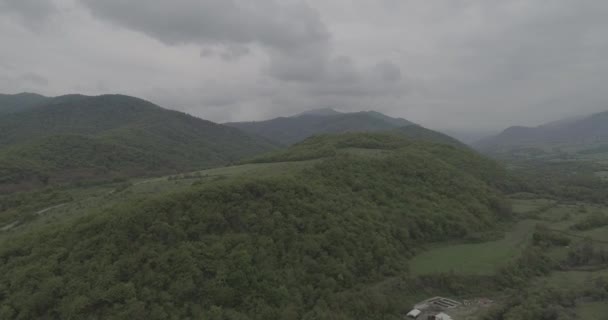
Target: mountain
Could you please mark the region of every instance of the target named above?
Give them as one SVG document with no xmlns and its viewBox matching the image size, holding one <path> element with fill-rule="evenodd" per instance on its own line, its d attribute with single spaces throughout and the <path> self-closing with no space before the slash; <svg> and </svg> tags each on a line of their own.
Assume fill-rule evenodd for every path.
<svg viewBox="0 0 608 320">
<path fill-rule="evenodd" d="M 441 132 L 462 142 L 468 145 L 474 146 L 478 142 L 488 137 L 496 135 L 501 131 L 497 130 L 485 130 L 463 129 L 444 129 L 446 130 L 441 130 Z"/>
<path fill-rule="evenodd" d="M 0 115 L 2 115 L 24 111 L 39 105 L 45 102 L 48 98 L 41 95 L 36 94 L 32 93 L 21 93 L 19 94 L 10 95 L 4 94 L 0 94 Z"/>
<path fill-rule="evenodd" d="M 226 125 L 231 126 L 252 134 L 263 137 L 267 139 L 281 144 L 288 145 L 301 141 L 313 135 L 325 133 L 358 132 L 367 132 L 384 131 L 406 126 L 413 125 L 413 123 L 407 120 L 399 118 L 393 118 L 380 113 L 373 111 L 349 113 L 341 113 L 331 109 L 320 109 L 310 111 L 291 117 L 282 117 L 264 121 L 254 122 L 242 122 L 226 123 Z"/>
<path fill-rule="evenodd" d="M 120 95 L 106 95 L 93 97 L 78 95 L 70 95 L 48 99 L 44 104 L 28 110 L 3 116 L 0 120 L 0 191 L 6 191 L 50 183 L 69 182 L 84 180 L 108 179 L 182 171 L 226 164 L 250 156 L 273 149 L 273 145 L 259 138 L 253 137 L 236 129 L 197 118 L 180 112 L 167 110 L 141 99 Z"/>
<path fill-rule="evenodd" d="M 482 140 L 476 145 L 479 149 L 489 151 L 494 151 L 520 147 L 556 146 L 561 145 L 575 145 L 580 148 L 600 144 L 608 144 L 608 112 L 603 112 L 580 118 L 571 118 L 549 123 L 536 127 L 530 127 L 516 126 L 508 128 L 499 134 Z"/>
<path fill-rule="evenodd" d="M 306 116 L 308 115 L 311 116 L 330 116 L 344 114 L 331 108 L 322 108 L 320 109 L 316 109 L 303 112 L 292 117 Z"/>
<path fill-rule="evenodd" d="M 429 142 L 440 143 L 451 145 L 464 148 L 467 148 L 467 146 L 458 140 L 446 134 L 441 133 L 433 130 L 428 129 L 418 125 L 410 125 L 408 126 L 400 127 L 391 131 L 404 136 L 411 139 L 420 140 Z"/>
<path fill-rule="evenodd" d="M 273 155 L 276 160 L 317 159 L 302 171 L 270 177 L 255 176 L 223 181 L 203 180 L 199 184 L 167 196 L 145 200 L 132 200 L 58 226 L 42 225 L 35 233 L 18 235 L 0 243 L 0 318 L 5 319 L 342 319 L 400 319 L 410 306 L 403 300 L 404 295 L 422 292 L 450 278 L 425 279 L 413 277 L 408 268 L 411 257 L 425 245 L 444 240 L 461 239 L 481 233 L 494 231 L 501 221 L 509 219 L 510 212 L 501 193 L 493 186 L 504 178 L 504 171 L 500 166 L 468 149 L 405 138 L 395 133 L 345 133 L 315 136 Z"/>
</svg>

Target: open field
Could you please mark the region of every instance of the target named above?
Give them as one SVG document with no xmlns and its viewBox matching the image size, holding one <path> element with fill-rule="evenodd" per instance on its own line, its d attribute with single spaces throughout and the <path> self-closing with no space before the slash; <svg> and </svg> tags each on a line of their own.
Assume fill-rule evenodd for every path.
<svg viewBox="0 0 608 320">
<path fill-rule="evenodd" d="M 604 278 L 608 280 L 608 269 L 602 269 L 604 270 L 590 271 L 556 271 L 550 274 L 549 276 L 538 279 L 537 286 L 553 287 L 559 289 L 577 289 L 591 285 L 599 278 Z"/>
<path fill-rule="evenodd" d="M 440 245 L 414 257 L 410 265 L 412 273 L 417 275 L 447 272 L 454 272 L 467 275 L 491 275 L 499 268 L 511 261 L 519 255 L 527 243 L 537 222 L 533 220 L 522 220 L 500 240 L 480 243 L 449 245 Z"/>
<path fill-rule="evenodd" d="M 511 199 L 512 207 L 513 212 L 521 215 L 525 214 L 529 214 L 536 211 L 551 207 L 557 203 L 555 200 L 538 198 L 534 198 L 530 199 Z"/>
<path fill-rule="evenodd" d="M 596 240 L 604 241 L 608 241 L 608 226 L 605 226 L 597 228 L 581 232 L 580 233 L 581 235 L 589 237 Z"/>
</svg>

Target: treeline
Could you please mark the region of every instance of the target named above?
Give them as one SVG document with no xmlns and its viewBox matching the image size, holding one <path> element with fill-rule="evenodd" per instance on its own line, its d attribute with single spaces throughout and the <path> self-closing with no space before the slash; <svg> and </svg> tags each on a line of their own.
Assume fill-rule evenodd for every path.
<svg viewBox="0 0 608 320">
<path fill-rule="evenodd" d="M 11 223 L 17 220 L 24 221 L 34 217 L 35 213 L 42 209 L 72 201 L 73 197 L 69 193 L 58 189 L 49 188 L 31 192 L 24 192 L 0 196 L 0 225 Z"/>
<path fill-rule="evenodd" d="M 594 277 L 577 287 L 562 287 L 543 284 L 538 278 L 559 270 L 584 270 L 591 271 L 604 268 L 608 262 L 608 252 L 604 249 L 605 245 L 595 243 L 589 239 L 575 241 L 564 234 L 539 226 L 534 233 L 529 247 L 517 261 L 497 273 L 495 278 L 499 289 L 507 290 L 507 300 L 490 310 L 483 318 L 489 320 L 535 320 L 539 319 L 554 320 L 563 320 L 576 318 L 575 308 L 579 302 L 608 301 L 608 278 L 600 276 Z M 548 252 L 553 247 L 567 247 L 567 253 L 565 257 L 558 259 L 549 256 Z"/>
<path fill-rule="evenodd" d="M 511 192 L 527 192 L 536 194 L 543 197 L 563 200 L 580 201 L 604 204 L 608 203 L 608 182 L 597 176 L 595 172 L 604 171 L 604 168 L 600 165 L 584 161 L 574 162 L 521 161 L 510 164 L 514 167 L 511 171 L 512 178 L 511 183 Z"/>
<path fill-rule="evenodd" d="M 407 306 L 395 303 L 389 296 L 396 289 L 381 285 L 392 279 L 407 279 L 409 258 L 422 243 L 463 237 L 495 228 L 499 221 L 510 218 L 509 205 L 485 178 L 489 172 L 476 172 L 471 165 L 464 170 L 456 166 L 461 162 L 480 160 L 452 147 L 437 147 L 431 144 L 396 150 L 392 154 L 379 158 L 341 154 L 326 159 L 292 178 L 243 180 L 198 187 L 190 191 L 144 202 L 126 204 L 99 215 L 82 219 L 68 226 L 53 227 L 3 243 L 0 251 L 0 319 L 62 318 L 171 319 L 397 319 Z M 405 281 L 399 284 L 402 291 L 414 290 L 420 283 Z"/>
</svg>

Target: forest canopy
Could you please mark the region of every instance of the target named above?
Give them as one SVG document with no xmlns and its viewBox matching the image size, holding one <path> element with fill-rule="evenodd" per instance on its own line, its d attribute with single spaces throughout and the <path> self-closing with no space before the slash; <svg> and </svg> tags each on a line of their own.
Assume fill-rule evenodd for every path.
<svg viewBox="0 0 608 320">
<path fill-rule="evenodd" d="M 86 217 L 66 226 L 50 227 L 35 234 L 25 235 L 4 243 L 0 249 L 0 318 L 28 319 L 45 317 L 71 319 L 89 318 L 144 319 L 313 319 L 372 318 L 378 313 L 395 314 L 386 306 L 371 304 L 359 293 L 388 278 L 407 276 L 409 259 L 422 243 L 464 237 L 470 234 L 495 228 L 499 222 L 510 218 L 510 209 L 494 185 L 504 175 L 498 166 L 468 150 L 453 146 L 411 141 L 394 135 L 378 134 L 347 134 L 312 138 L 282 154 L 290 159 L 290 152 L 301 154 L 309 147 L 324 145 L 340 150 L 377 150 L 382 147 L 390 152 L 372 156 L 364 152 L 329 152 L 319 163 L 291 177 L 248 179 L 197 186 L 187 191 L 160 198 L 123 204 L 99 215 Z"/>
</svg>

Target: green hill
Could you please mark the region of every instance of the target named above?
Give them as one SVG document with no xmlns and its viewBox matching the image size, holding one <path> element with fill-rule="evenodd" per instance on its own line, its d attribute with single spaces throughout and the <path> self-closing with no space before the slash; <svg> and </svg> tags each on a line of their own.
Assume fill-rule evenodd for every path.
<svg viewBox="0 0 608 320">
<path fill-rule="evenodd" d="M 0 94 L 0 115 L 15 113 L 19 112 L 24 111 L 37 106 L 43 103 L 49 99 L 41 95 L 36 94 L 32 93 L 22 93 L 18 94 L 10 95 L 4 94 Z"/>
<path fill-rule="evenodd" d="M 227 164 L 242 158 L 273 149 L 272 144 L 244 133 L 239 130 L 197 118 L 179 112 L 167 110 L 141 99 L 118 95 L 107 95 L 94 97 L 72 95 L 50 99 L 41 106 L 25 111 L 4 116 L 0 120 L 0 192 L 51 183 L 107 179 L 183 171 Z"/>
<path fill-rule="evenodd" d="M 331 109 L 321 109 L 307 112 L 291 117 L 281 117 L 266 121 L 252 122 L 244 122 L 226 123 L 228 125 L 284 145 L 289 145 L 296 143 L 316 134 L 351 132 L 368 132 L 385 131 L 411 125 L 414 124 L 407 120 L 399 118 L 393 118 L 375 111 L 348 113 L 341 113 Z"/>
<path fill-rule="evenodd" d="M 510 212 L 499 192 L 493 187 L 504 175 L 499 166 L 469 150 L 449 145 L 410 140 L 395 134 L 348 133 L 313 137 L 281 153 L 270 155 L 272 161 L 317 158 L 316 162 L 290 175 L 234 179 L 203 183 L 175 194 L 145 201 L 132 201 L 57 227 L 47 226 L 35 233 L 17 236 L 0 244 L 0 319 L 63 318 L 72 319 L 398 319 L 409 306 L 403 303 L 391 283 L 398 283 L 400 294 L 416 291 L 417 283 L 408 280 L 408 261 L 423 243 L 464 237 L 495 228 L 499 221 L 509 218 Z"/>
</svg>

